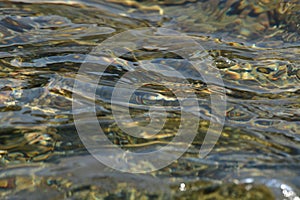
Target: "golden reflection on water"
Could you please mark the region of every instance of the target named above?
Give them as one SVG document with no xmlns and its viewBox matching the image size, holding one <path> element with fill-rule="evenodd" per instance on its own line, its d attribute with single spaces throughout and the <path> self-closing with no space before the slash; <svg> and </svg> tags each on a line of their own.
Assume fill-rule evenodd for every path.
<svg viewBox="0 0 300 200">
<path fill-rule="evenodd" d="M 192 0 L 170 1 L 121 1 L 117 0 L 97 1 L 24 1 L 0 1 L 0 118 L 1 122 L 0 137 L 0 198 L 34 197 L 33 199 L 67 198 L 90 199 L 102 198 L 147 199 L 273 199 L 277 198 L 298 199 L 299 178 L 300 88 L 299 31 L 299 4 L 296 0 L 284 3 L 277 1 L 196 1 Z M 147 85 L 131 100 L 131 116 L 136 120 L 132 123 L 123 123 L 129 127 L 147 125 L 150 120 L 147 110 L 139 109 L 138 105 L 151 105 L 164 106 L 169 109 L 168 120 L 163 130 L 153 137 L 146 128 L 141 134 L 142 138 L 136 138 L 126 134 L 119 129 L 111 113 L 111 106 L 123 109 L 121 105 L 109 105 L 110 95 L 116 81 L 127 71 L 136 71 L 136 61 L 147 61 L 170 66 L 189 76 L 190 90 L 186 90 L 186 94 L 195 93 L 199 101 L 199 113 L 200 121 L 197 135 L 189 149 L 180 159 L 169 166 L 151 174 L 141 175 L 122 174 L 103 166 L 89 155 L 77 134 L 73 120 L 73 113 L 85 113 L 83 110 L 72 110 L 72 88 L 76 74 L 85 57 L 95 45 L 119 32 L 136 28 L 150 26 L 165 27 L 186 33 L 202 45 L 213 59 L 223 78 L 228 99 L 226 123 L 220 138 L 213 150 L 206 159 L 199 159 L 198 153 L 209 125 L 210 111 L 209 94 L 219 92 L 209 90 L 203 80 L 189 71 L 189 65 L 174 54 L 166 53 L 167 47 L 146 46 L 141 50 L 133 51 L 119 58 L 98 57 L 94 60 L 102 65 L 112 62 L 106 72 L 96 100 L 96 111 L 98 119 L 105 133 L 112 143 L 130 151 L 152 151 L 166 145 L 173 139 L 179 126 L 181 114 L 178 110 L 178 103 L 172 92 L 158 84 L 171 85 L 179 90 L 186 85 L 170 80 L 163 82 L 156 80 L 157 84 Z M 76 92 L 80 96 L 92 86 L 88 84 L 83 84 Z M 182 148 L 182 144 L 178 143 L 170 153 Z M 156 78 L 151 73 L 145 72 L 151 79 Z"/>
</svg>

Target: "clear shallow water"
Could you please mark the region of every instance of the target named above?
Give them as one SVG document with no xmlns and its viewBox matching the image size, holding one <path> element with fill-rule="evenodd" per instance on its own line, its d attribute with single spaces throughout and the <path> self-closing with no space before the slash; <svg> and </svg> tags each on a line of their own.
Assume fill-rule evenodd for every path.
<svg viewBox="0 0 300 200">
<path fill-rule="evenodd" d="M 1 10 L 0 25 L 0 118 L 1 122 L 0 139 L 1 170 L 0 175 L 0 194 L 2 199 L 23 198 L 44 199 L 67 198 L 73 199 L 120 198 L 147 198 L 254 199 L 297 199 L 300 194 L 299 149 L 300 151 L 299 120 L 300 94 L 299 25 L 296 19 L 299 14 L 299 5 L 297 1 L 282 5 L 277 2 L 259 1 L 252 3 L 244 0 L 242 5 L 229 1 L 172 2 L 167 4 L 146 2 L 129 6 L 124 3 L 111 3 L 99 1 L 29 1 L 0 1 Z M 197 156 L 207 129 L 210 109 L 209 98 L 210 93 L 200 77 L 189 71 L 190 67 L 175 56 L 168 54 L 161 49 L 146 48 L 124 56 L 107 70 L 100 85 L 103 89 L 96 97 L 96 107 L 98 119 L 105 132 L 112 142 L 132 151 L 152 151 L 169 142 L 177 131 L 180 118 L 177 105 L 169 101 L 171 105 L 168 123 L 157 137 L 149 139 L 139 139 L 126 135 L 118 128 L 111 113 L 110 94 L 117 80 L 127 71 L 136 71 L 135 61 L 149 61 L 153 63 L 162 63 L 172 66 L 188 76 L 192 91 L 184 91 L 196 93 L 201 108 L 198 133 L 191 147 L 181 158 L 165 168 L 150 174 L 139 175 L 125 174 L 110 169 L 102 165 L 89 155 L 77 134 L 73 120 L 73 113 L 83 112 L 82 110 L 72 111 L 72 88 L 76 74 L 86 55 L 100 42 L 120 32 L 132 29 L 151 26 L 168 28 L 189 34 L 206 49 L 219 69 L 225 85 L 228 100 L 225 127 L 212 152 L 203 160 Z M 132 115 L 138 121 L 137 125 L 150 123 L 144 111 L 136 107 L 140 104 L 148 104 L 141 96 L 132 101 Z M 160 94 L 168 97 L 172 97 L 169 91 L 158 84 L 141 90 L 141 94 Z M 90 85 L 85 85 L 77 91 L 80 96 Z M 162 85 L 172 85 L 174 80 L 168 79 Z M 155 80 L 155 76 L 146 72 L 146 76 Z M 114 106 L 122 109 L 121 103 Z M 143 34 L 137 30 L 135 34 Z"/>
</svg>

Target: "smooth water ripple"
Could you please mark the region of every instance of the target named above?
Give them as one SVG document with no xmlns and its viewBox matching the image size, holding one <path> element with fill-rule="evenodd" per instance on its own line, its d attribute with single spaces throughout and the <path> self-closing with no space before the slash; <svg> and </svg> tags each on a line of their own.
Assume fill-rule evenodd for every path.
<svg viewBox="0 0 300 200">
<path fill-rule="evenodd" d="M 261 0 L 251 1 L 196 1 L 192 0 L 170 1 L 122 1 L 114 0 L 62 1 L 10 0 L 0 2 L 0 194 L 0 199 L 18 199 L 22 198 L 41 199 L 103 199 L 107 198 L 140 199 L 282 199 L 296 200 L 300 198 L 300 54 L 299 1 L 286 2 Z M 211 114 L 210 95 L 219 93 L 217 84 L 213 90 L 209 90 L 203 78 L 195 73 L 188 62 L 180 57 L 166 51 L 176 42 L 179 49 L 187 49 L 191 45 L 182 40 L 170 36 L 161 47 L 147 45 L 139 50 L 131 51 L 130 47 L 134 47 L 142 41 L 133 41 L 128 38 L 129 53 L 117 58 L 109 51 L 102 55 L 94 55 L 91 65 L 102 67 L 111 64 L 101 75 L 93 66 L 83 75 L 82 80 L 88 80 L 103 76 L 97 87 L 92 83 L 81 81 L 75 91 L 73 87 L 79 68 L 93 48 L 106 39 L 118 33 L 132 29 L 152 26 L 172 29 L 188 34 L 204 48 L 212 58 L 224 81 L 227 98 L 225 126 L 217 143 L 206 159 L 199 159 L 198 153 L 209 125 Z M 89 155 L 76 132 L 73 115 L 83 115 L 94 110 L 102 128 L 112 143 L 130 151 L 151 152 L 169 143 L 178 131 L 181 117 L 179 101 L 168 85 L 180 92 L 184 87 L 186 95 L 195 94 L 199 107 L 191 106 L 185 111 L 197 116 L 200 120 L 197 136 L 185 154 L 169 166 L 150 174 L 135 175 L 118 172 L 102 165 Z M 112 94 L 117 82 L 126 72 L 143 73 L 143 77 L 137 76 L 136 80 L 124 79 L 126 84 L 149 81 L 153 83 L 140 88 L 130 98 L 130 114 L 135 123 L 130 123 L 125 119 L 120 121 L 130 128 L 149 124 L 151 117 L 148 111 L 151 106 L 166 110 L 168 119 L 163 130 L 153 137 L 146 134 L 151 131 L 145 128 L 142 139 L 127 135 L 118 127 L 112 114 L 112 108 L 122 111 L 127 103 L 119 99 L 110 105 Z M 188 78 L 188 83 L 171 73 L 163 72 L 156 76 L 140 64 L 155 66 L 168 66 Z M 86 109 L 72 109 L 73 93 L 83 98 Z M 184 147 L 179 142 L 166 153 L 171 156 Z M 96 88 L 95 101 L 86 95 L 92 87 Z M 136 30 L 132 34 L 144 36 L 144 31 Z"/>
</svg>

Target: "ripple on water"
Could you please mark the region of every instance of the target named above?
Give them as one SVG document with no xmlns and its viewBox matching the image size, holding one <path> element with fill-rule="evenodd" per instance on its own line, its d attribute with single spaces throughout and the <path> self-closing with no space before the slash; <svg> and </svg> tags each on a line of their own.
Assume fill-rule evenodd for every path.
<svg viewBox="0 0 300 200">
<path fill-rule="evenodd" d="M 65 198 L 92 199 L 99 198 L 192 199 L 299 199 L 300 128 L 300 77 L 298 4 L 293 1 L 289 3 L 279 3 L 268 1 L 197 1 L 192 0 L 174 1 L 97 1 L 59 1 L 12 0 L 0 2 L 0 167 L 0 198 L 31 197 L 35 199 Z M 185 111 L 196 114 L 200 119 L 198 133 L 193 143 L 185 154 L 171 165 L 151 174 L 138 175 L 122 174 L 104 166 L 89 156 L 76 132 L 72 114 L 80 115 L 94 109 L 91 105 L 95 102 L 85 94 L 95 85 L 81 80 L 77 90 L 72 90 L 76 74 L 85 57 L 93 47 L 113 35 L 121 31 L 150 26 L 156 26 L 174 29 L 189 34 L 207 50 L 223 78 L 227 95 L 227 113 L 225 126 L 217 143 L 206 159 L 199 159 L 198 153 L 209 125 L 211 115 L 210 94 L 218 92 L 218 86 L 209 91 L 202 77 L 196 74 L 189 63 L 173 53 L 168 53 L 168 48 L 175 42 L 180 49 L 187 49 L 190 45 L 177 38 L 168 37 L 163 47 L 147 45 L 141 49 L 116 58 L 110 53 L 95 56 L 82 80 L 90 80 L 102 75 L 101 81 L 96 88 L 95 111 L 103 130 L 112 143 L 126 150 L 148 152 L 156 150 L 168 144 L 178 130 L 181 116 L 178 100 L 167 86 L 177 89 L 188 88 L 184 92 L 188 94 L 196 93 L 199 109 L 192 105 Z M 151 106 L 165 107 L 168 112 L 168 119 L 163 130 L 154 137 L 149 136 L 145 127 L 142 140 L 126 134 L 120 130 L 114 120 L 110 101 L 116 82 L 128 71 L 137 74 L 143 72 L 144 77 L 137 77 L 138 82 L 153 81 L 134 93 L 130 100 L 131 117 L 137 121 L 129 124 L 125 119 L 121 122 L 130 127 L 148 124 L 150 116 L 147 109 Z M 181 78 L 165 72 L 156 76 L 144 67 L 139 68 L 139 61 L 157 66 L 166 65 L 177 70 L 190 80 L 188 87 Z M 85 109 L 72 110 L 72 93 L 83 97 Z M 180 143 L 167 150 L 170 156 L 183 147 Z M 125 102 L 121 99 L 113 105 L 118 109 L 124 109 Z M 104 73 L 97 72 L 95 66 L 103 67 L 111 63 Z M 129 36 L 127 43 L 133 48 L 139 41 L 132 41 Z M 133 34 L 146 35 L 136 30 Z M 133 79 L 127 79 L 129 83 L 135 84 Z"/>
</svg>

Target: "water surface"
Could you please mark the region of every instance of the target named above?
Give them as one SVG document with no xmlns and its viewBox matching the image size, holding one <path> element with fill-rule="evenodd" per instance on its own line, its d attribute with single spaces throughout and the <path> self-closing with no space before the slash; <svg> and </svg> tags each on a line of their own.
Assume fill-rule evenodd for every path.
<svg viewBox="0 0 300 200">
<path fill-rule="evenodd" d="M 300 98 L 299 1 L 283 2 L 262 0 L 258 1 L 183 1 L 98 1 L 94 0 L 82 1 L 57 1 L 11 0 L 0 2 L 0 118 L 1 122 L 0 137 L 0 199 L 120 199 L 198 199 L 299 199 L 300 191 Z M 168 122 L 159 134 L 152 138 L 140 139 L 127 135 L 118 128 L 111 111 L 111 105 L 123 110 L 122 101 L 114 105 L 110 104 L 111 93 L 116 83 L 124 73 L 137 70 L 136 64 L 139 60 L 173 67 L 188 77 L 190 89 L 186 93 L 195 93 L 200 107 L 198 133 L 191 146 L 183 156 L 169 166 L 149 174 L 125 174 L 111 169 L 101 164 L 89 154 L 79 138 L 74 125 L 73 114 L 85 113 L 83 110 L 72 110 L 72 89 L 77 72 L 86 57 L 94 47 L 106 39 L 124 31 L 143 27 L 161 27 L 179 31 L 193 37 L 209 53 L 222 76 L 227 94 L 227 106 L 225 126 L 215 147 L 205 159 L 199 158 L 198 153 L 209 125 L 211 107 L 210 102 L 210 94 L 218 91 L 209 91 L 201 76 L 193 73 L 189 64 L 176 55 L 168 53 L 164 49 L 149 47 L 126 54 L 113 63 L 104 73 L 99 88 L 103 88 L 96 96 L 96 108 L 98 120 L 108 138 L 115 144 L 130 151 L 152 151 L 168 143 L 175 135 L 178 129 L 180 120 L 180 107 L 176 100 L 169 101 L 175 96 L 166 88 L 179 80 L 167 77 L 163 83 L 150 72 L 145 71 L 146 80 L 157 81 L 157 85 L 146 86 L 137 92 L 131 103 L 131 114 L 137 123 L 129 126 L 136 126 L 149 123 L 147 111 L 137 106 L 158 104 L 168 107 Z M 152 102 L 147 96 L 163 95 L 166 101 Z M 75 92 L 81 96 L 91 86 L 87 84 Z M 189 45 L 179 41 L 184 49 Z M 140 31 L 136 30 L 135 34 L 144 34 Z M 186 85 L 178 85 L 179 90 Z"/>
</svg>

